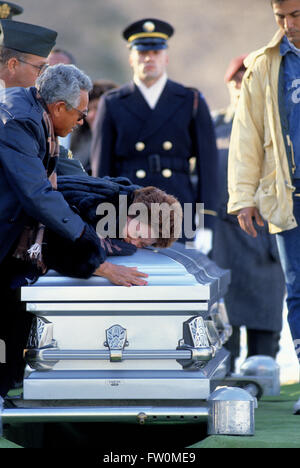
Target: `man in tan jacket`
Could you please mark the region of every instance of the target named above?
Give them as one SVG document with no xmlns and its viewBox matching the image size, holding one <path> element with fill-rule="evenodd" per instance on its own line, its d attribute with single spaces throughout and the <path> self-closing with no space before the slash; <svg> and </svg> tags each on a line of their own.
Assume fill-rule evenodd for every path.
<svg viewBox="0 0 300 468">
<path fill-rule="evenodd" d="M 229 155 L 228 178 L 229 199 L 228 212 L 237 215 L 241 228 L 253 237 L 257 236 L 255 222 L 261 227 L 267 220 L 271 234 L 276 232 L 282 266 L 284 270 L 288 295 L 287 301 L 289 313 L 288 319 L 297 355 L 300 360 L 300 226 L 300 171 L 300 0 L 270 0 L 279 30 L 267 46 L 249 55 L 245 62 L 247 69 L 244 77 L 240 99 L 233 126 Z M 295 406 L 295 413 L 300 414 L 300 400 Z"/>
</svg>

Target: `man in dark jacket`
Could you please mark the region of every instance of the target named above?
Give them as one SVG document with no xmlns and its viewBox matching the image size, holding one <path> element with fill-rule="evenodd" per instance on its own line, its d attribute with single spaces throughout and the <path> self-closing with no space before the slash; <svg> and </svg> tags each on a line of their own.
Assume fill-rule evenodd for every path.
<svg viewBox="0 0 300 468">
<path fill-rule="evenodd" d="M 151 18 L 138 21 L 126 28 L 123 34 L 130 49 L 130 64 L 133 69 L 133 82 L 107 93 L 101 98 L 94 127 L 94 136 L 92 144 L 92 175 L 97 176 L 126 176 L 134 183 L 145 186 L 153 185 L 175 196 L 182 203 L 203 203 L 207 214 L 212 215 L 216 208 L 217 153 L 213 125 L 205 100 L 198 90 L 191 89 L 169 80 L 166 73 L 168 61 L 167 42 L 173 33 L 173 28 L 169 23 Z M 193 156 L 196 161 L 197 184 L 194 188 L 191 181 L 190 162 Z M 208 216 L 204 225 L 210 229 L 213 225 L 213 216 Z"/>
<path fill-rule="evenodd" d="M 29 318 L 23 311 L 16 294 L 17 288 L 35 279 L 44 267 L 42 252 L 43 239 L 48 240 L 48 265 L 60 271 L 61 267 L 69 275 L 88 277 L 94 273 L 126 286 L 147 284 L 146 275 L 135 268 L 113 265 L 106 261 L 106 256 L 115 248 L 117 254 L 124 245 L 102 245 L 93 225 L 96 208 L 106 194 L 110 194 L 114 200 L 118 192 L 131 194 L 138 204 L 139 189 L 128 181 L 118 182 L 97 180 L 84 175 L 74 180 L 72 176 L 58 184 L 55 170 L 58 154 L 58 136 L 65 137 L 75 126 L 82 124 L 88 105 L 88 94 L 92 86 L 91 80 L 81 71 L 74 66 L 61 64 L 47 69 L 37 80 L 36 87 L 3 89 L 0 93 L 0 265 L 1 301 L 9 310 L 2 310 L 1 318 L 0 337 L 5 342 L 7 363 L 0 366 L 0 396 L 4 396 L 11 385 L 22 362 L 22 353 L 25 346 L 30 324 Z M 138 239 L 140 227 L 137 222 L 133 230 L 134 220 L 126 219 L 123 238 L 126 252 L 141 246 Z M 172 206 L 177 200 L 158 192 L 158 200 L 169 201 Z M 143 242 L 155 245 L 157 239 L 152 236 Z M 151 202 L 153 196 L 147 192 L 144 198 Z M 45 235 L 52 232 L 52 245 Z M 147 221 L 145 228 L 148 237 L 149 226 Z M 56 257 L 59 250 L 63 258 Z"/>
<path fill-rule="evenodd" d="M 23 260 L 29 252 L 29 242 L 33 235 L 39 236 L 44 224 L 63 238 L 67 239 L 84 254 L 81 261 L 88 261 L 92 253 L 99 259 L 100 242 L 95 232 L 70 207 L 56 187 L 55 167 L 58 151 L 57 136 L 65 136 L 77 125 L 83 122 L 83 118 L 87 111 L 88 101 L 88 93 L 92 86 L 91 80 L 74 66 L 58 65 L 47 69 L 37 82 L 38 88 L 11 88 L 1 90 L 0 95 L 0 274 L 2 311 L 1 316 L 0 338 L 6 343 L 6 364 L 0 364 L 0 395 L 4 396 L 12 384 L 20 365 L 30 323 L 20 304 L 14 287 L 16 277 L 20 274 L 30 282 L 34 274 Z M 100 259 L 94 268 L 99 267 Z M 56 38 L 56 32 L 51 33 Z M 133 276 L 138 274 L 132 271 Z"/>
<path fill-rule="evenodd" d="M 13 278 L 30 276 L 19 260 L 12 258 L 10 250 L 14 251 L 14 245 L 22 229 L 24 219 L 22 207 L 10 190 L 11 181 L 9 176 L 5 175 L 5 166 L 1 167 L 1 202 L 2 208 L 0 217 L 1 231 L 0 275 L 2 298 L 2 304 L 8 304 L 9 314 L 2 312 L 1 317 L 0 336 L 6 343 L 6 364 L 0 365 L 0 394 L 5 395 L 8 389 L 16 380 L 20 380 L 23 368 L 22 353 L 26 342 L 31 320 L 30 316 L 25 313 L 19 300 L 17 290 L 11 289 Z M 23 8 L 9 2 L 0 2 L 0 76 L 1 84 L 4 88 L 33 86 L 37 78 L 44 69 L 47 63 L 47 58 L 55 43 L 57 35 L 56 31 L 39 26 L 12 20 L 13 15 L 22 14 Z M 58 174 L 71 173 L 72 168 L 75 167 L 77 174 L 82 168 L 73 164 L 61 157 L 57 166 Z M 40 117 L 40 113 L 35 114 Z M 45 156 L 41 153 L 41 158 Z"/>
</svg>

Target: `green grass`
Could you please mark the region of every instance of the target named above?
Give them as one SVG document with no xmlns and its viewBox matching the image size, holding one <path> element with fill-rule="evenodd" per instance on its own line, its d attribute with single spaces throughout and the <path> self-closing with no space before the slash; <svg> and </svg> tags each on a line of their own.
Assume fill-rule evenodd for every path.
<svg viewBox="0 0 300 468">
<path fill-rule="evenodd" d="M 3 448 L 22 448 L 22 447 L 14 443 L 9 441 L 2 437 L 0 437 L 0 449 Z"/>
<path fill-rule="evenodd" d="M 184 447 L 195 449 L 206 448 L 300 448 L 300 416 L 293 415 L 293 406 L 300 396 L 300 384 L 286 385 L 281 388 L 280 396 L 274 397 L 265 397 L 259 401 L 258 407 L 255 411 L 255 435 L 250 437 L 234 436 L 206 436 L 206 424 L 200 426 L 176 424 L 148 426 L 141 426 L 135 425 L 123 426 L 117 423 L 92 423 L 84 425 L 76 424 L 62 424 L 34 425 L 26 424 L 12 425 L 7 436 L 12 442 L 4 438 L 0 438 L 0 448 L 14 448 L 24 446 L 28 446 L 26 439 L 31 434 L 33 448 L 39 447 L 39 439 L 42 428 L 45 433 L 44 444 L 51 447 L 74 446 L 74 440 L 76 446 L 81 444 L 85 447 L 90 447 L 94 436 L 99 443 L 99 430 L 102 435 L 101 440 L 101 449 L 111 448 L 120 449 L 126 447 L 127 441 L 122 447 L 122 440 L 117 441 L 114 436 L 116 432 L 126 430 L 131 435 L 132 445 L 132 450 L 143 449 L 149 450 L 155 448 L 160 450 L 172 447 L 182 451 Z M 168 438 L 171 442 L 167 443 Z"/>
<path fill-rule="evenodd" d="M 250 437 L 224 436 L 210 436 L 198 443 L 192 445 L 190 448 L 300 448 L 300 415 L 293 415 L 293 406 L 300 396 L 300 384 L 288 385 L 281 388 L 281 393 L 279 397 L 265 397 L 259 402 L 258 409 L 255 410 L 255 435 Z"/>
</svg>

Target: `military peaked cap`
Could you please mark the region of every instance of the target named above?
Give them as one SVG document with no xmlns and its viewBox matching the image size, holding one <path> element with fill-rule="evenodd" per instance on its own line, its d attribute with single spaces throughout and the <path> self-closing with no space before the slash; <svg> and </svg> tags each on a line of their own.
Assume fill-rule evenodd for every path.
<svg viewBox="0 0 300 468">
<path fill-rule="evenodd" d="M 47 57 L 54 46 L 56 42 L 57 32 L 48 28 L 12 20 L 5 19 L 0 21 L 0 45 L 20 52 L 37 55 L 43 57 Z"/>
<path fill-rule="evenodd" d="M 133 23 L 126 28 L 123 32 L 123 36 L 125 40 L 127 40 L 128 45 L 131 49 L 144 50 L 153 50 L 164 49 L 168 47 L 167 43 L 168 39 L 172 36 L 174 32 L 174 28 L 168 23 L 157 19 L 150 18 L 148 19 L 143 19 Z"/>
</svg>

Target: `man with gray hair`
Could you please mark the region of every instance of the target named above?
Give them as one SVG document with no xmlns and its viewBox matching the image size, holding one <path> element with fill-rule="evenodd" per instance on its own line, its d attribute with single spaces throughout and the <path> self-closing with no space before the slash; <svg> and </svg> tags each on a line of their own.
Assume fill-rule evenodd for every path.
<svg viewBox="0 0 300 468">
<path fill-rule="evenodd" d="M 18 300 L 16 289 L 20 284 L 15 279 L 19 277 L 35 279 L 28 270 L 28 250 L 32 244 L 36 245 L 37 239 L 41 240 L 44 225 L 58 234 L 78 244 L 79 249 L 84 244 L 87 257 L 99 242 L 97 236 L 81 218 L 73 212 L 61 194 L 55 190 L 56 184 L 55 168 L 58 150 L 57 135 L 65 136 L 77 125 L 82 124 L 88 105 L 88 93 L 92 87 L 91 79 L 75 67 L 68 65 L 58 65 L 48 69 L 38 80 L 37 87 L 23 88 L 19 86 L 0 90 L 0 279 L 2 304 L 6 304 L 7 313 L 3 310 L 1 314 L 0 337 L 6 343 L 6 364 L 0 364 L 0 395 L 5 396 L 12 384 L 18 371 L 30 326 L 30 321 Z"/>
<path fill-rule="evenodd" d="M 87 114 L 88 108 L 88 93 L 92 88 L 92 83 L 89 77 L 73 65 L 68 65 L 59 64 L 48 68 L 36 79 L 37 99 L 41 98 L 43 106 L 51 118 L 56 136 L 65 136 L 71 132 L 77 125 L 82 125 L 83 121 Z"/>
<path fill-rule="evenodd" d="M 35 280 L 45 269 L 41 253 L 45 227 L 62 238 L 66 239 L 75 251 L 81 251 L 81 262 L 104 276 L 101 243 L 94 229 L 72 210 L 60 192 L 56 190 L 57 182 L 55 170 L 59 148 L 57 136 L 65 136 L 78 125 L 82 125 L 88 106 L 88 94 L 92 87 L 91 79 L 74 65 L 58 64 L 45 70 L 36 83 L 36 87 L 25 88 L 19 87 L 8 88 L 0 91 L 0 268 L 1 302 L 6 305 L 7 314 L 3 310 L 0 321 L 0 339 L 4 340 L 6 347 L 6 364 L 0 364 L 0 396 L 4 397 L 18 374 L 31 322 L 29 315 L 24 312 L 18 298 L 18 288 Z M 142 284 L 141 277 L 146 275 L 133 268 L 123 267 L 127 280 L 133 284 Z"/>
</svg>

